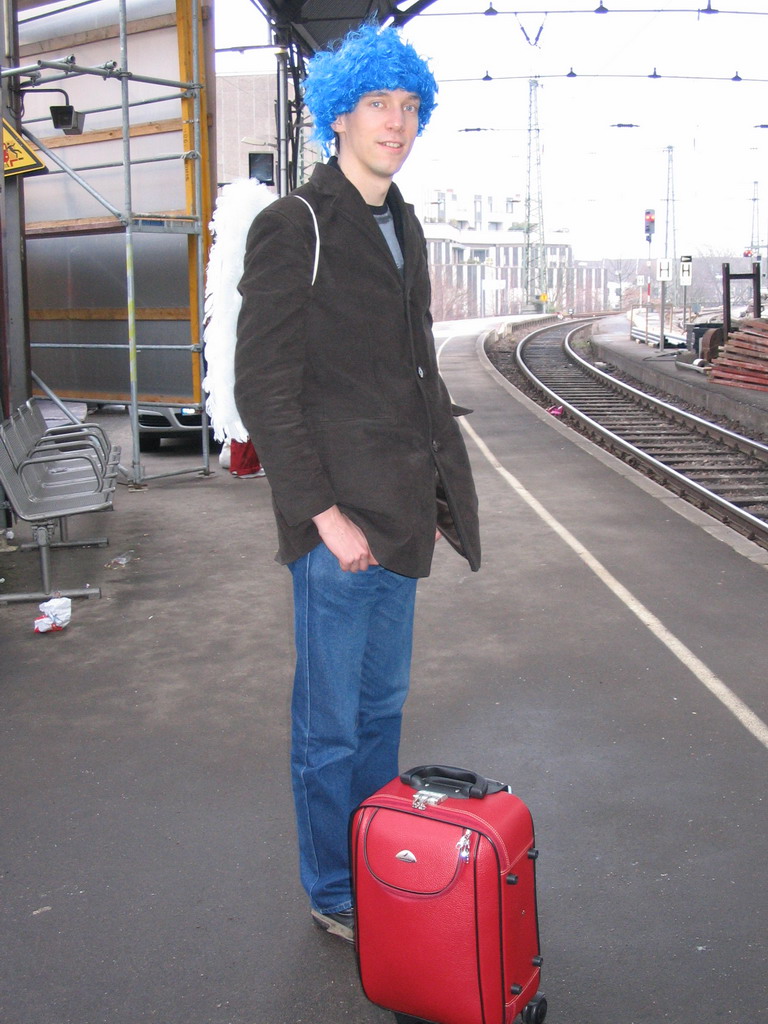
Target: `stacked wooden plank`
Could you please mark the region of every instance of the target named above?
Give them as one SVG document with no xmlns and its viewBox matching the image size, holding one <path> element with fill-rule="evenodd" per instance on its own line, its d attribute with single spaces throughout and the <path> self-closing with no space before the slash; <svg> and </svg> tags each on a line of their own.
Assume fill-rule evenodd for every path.
<svg viewBox="0 0 768 1024">
<path fill-rule="evenodd" d="M 753 390 L 768 390 L 768 320 L 750 319 L 738 322 L 728 336 L 726 343 L 713 363 L 709 379 L 715 382 Z"/>
</svg>

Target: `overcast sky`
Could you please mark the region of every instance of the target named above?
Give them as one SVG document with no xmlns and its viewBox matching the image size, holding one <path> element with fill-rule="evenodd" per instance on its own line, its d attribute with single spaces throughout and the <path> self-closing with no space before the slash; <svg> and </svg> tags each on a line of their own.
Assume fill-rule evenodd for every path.
<svg viewBox="0 0 768 1024">
<path fill-rule="evenodd" d="M 768 235 L 768 130 L 754 127 L 768 122 L 768 4 L 763 0 L 710 0 L 720 14 L 697 13 L 697 0 L 604 0 L 609 14 L 592 13 L 599 0 L 524 0 L 516 5 L 494 0 L 495 17 L 483 16 L 488 0 L 440 0 L 409 24 L 403 33 L 429 61 L 439 83 L 438 109 L 398 180 L 407 196 L 426 185 L 525 197 L 530 79 L 535 76 L 542 161 L 544 222 L 548 241 L 570 241 L 578 258 L 632 258 L 648 254 L 643 232 L 644 209 L 655 208 L 657 225 L 651 256 L 673 255 L 719 254 L 739 258 L 752 241 L 752 216 L 757 205 L 762 247 Z M 217 7 L 217 47 L 265 42 L 264 30 L 250 0 L 219 0 Z M 219 64 L 236 71 L 273 65 L 248 55 Z M 517 10 L 542 9 L 542 13 L 513 14 Z M 753 202 L 757 181 L 759 201 Z"/>
</svg>

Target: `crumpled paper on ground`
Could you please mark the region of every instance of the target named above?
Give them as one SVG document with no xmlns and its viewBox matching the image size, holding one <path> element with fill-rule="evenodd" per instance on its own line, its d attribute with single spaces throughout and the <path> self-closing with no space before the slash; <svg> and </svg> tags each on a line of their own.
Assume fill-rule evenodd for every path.
<svg viewBox="0 0 768 1024">
<path fill-rule="evenodd" d="M 44 614 L 34 620 L 34 632 L 41 633 L 52 631 L 61 631 L 69 624 L 71 617 L 71 598 L 58 597 L 39 604 L 39 610 Z"/>
</svg>

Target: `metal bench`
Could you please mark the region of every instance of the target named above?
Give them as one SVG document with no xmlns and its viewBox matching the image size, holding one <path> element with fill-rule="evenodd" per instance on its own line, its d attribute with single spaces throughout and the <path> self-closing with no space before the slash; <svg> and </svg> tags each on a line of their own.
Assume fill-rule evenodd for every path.
<svg viewBox="0 0 768 1024">
<path fill-rule="evenodd" d="M 53 444 L 57 439 L 74 440 L 85 437 L 92 443 L 99 447 L 106 461 L 113 462 L 119 457 L 119 449 L 111 444 L 104 430 L 99 424 L 92 422 L 72 422 L 49 425 L 44 416 L 40 402 L 32 397 L 18 411 L 32 439 L 36 439 L 36 443 Z"/>
<path fill-rule="evenodd" d="M 22 475 L 36 479 L 41 487 L 73 491 L 88 491 L 99 490 L 116 477 L 119 467 L 119 447 L 111 445 L 103 430 L 96 424 L 70 424 L 48 427 L 38 404 L 31 400 L 15 411 L 0 428 L 0 433 L 17 468 Z"/>
<path fill-rule="evenodd" d="M 50 549 L 64 547 L 107 546 L 106 536 L 75 541 L 68 538 L 68 517 L 85 513 L 112 509 L 120 449 L 110 444 L 103 431 L 86 424 L 49 428 L 37 419 L 33 405 L 28 403 L 0 426 L 0 482 L 6 497 L 6 502 L 16 517 L 32 524 L 34 543 L 21 548 L 38 548 L 43 589 L 40 593 L 0 594 L 0 603 L 45 599 L 55 593 L 71 597 L 100 596 L 100 588 L 61 589 L 51 585 Z M 58 528 L 59 540 L 53 540 Z"/>
</svg>

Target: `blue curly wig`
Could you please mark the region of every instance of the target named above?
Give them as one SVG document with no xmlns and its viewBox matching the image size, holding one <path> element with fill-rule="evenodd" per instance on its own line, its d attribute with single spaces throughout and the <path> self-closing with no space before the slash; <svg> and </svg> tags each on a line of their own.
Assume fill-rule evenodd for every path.
<svg viewBox="0 0 768 1024">
<path fill-rule="evenodd" d="M 403 42 L 395 29 L 390 27 L 382 29 L 373 22 L 366 22 L 326 50 L 319 52 L 309 61 L 303 97 L 314 121 L 313 138 L 320 142 L 327 156 L 334 138 L 332 123 L 342 114 L 352 111 L 363 95 L 372 91 L 402 89 L 420 96 L 419 121 L 419 135 L 427 125 L 434 109 L 437 84 L 425 60 L 418 55 L 411 44 Z"/>
</svg>

